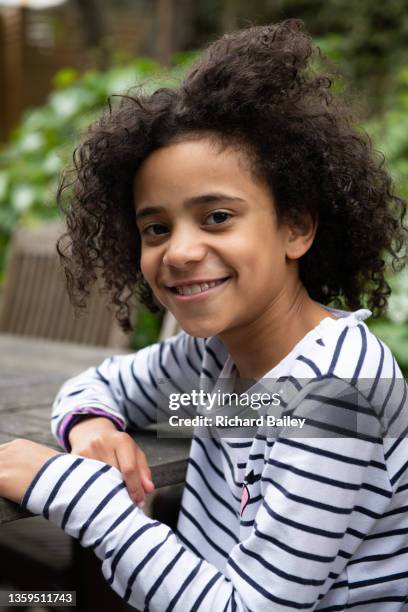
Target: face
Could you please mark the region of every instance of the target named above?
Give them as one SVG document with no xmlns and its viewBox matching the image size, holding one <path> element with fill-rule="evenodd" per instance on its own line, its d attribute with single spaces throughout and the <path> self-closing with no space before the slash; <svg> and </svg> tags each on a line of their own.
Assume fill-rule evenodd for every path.
<svg viewBox="0 0 408 612">
<path fill-rule="evenodd" d="M 171 311 L 187 333 L 201 337 L 226 334 L 255 323 L 270 310 L 282 292 L 286 291 L 292 275 L 297 273 L 297 266 L 292 265 L 298 256 L 299 244 L 288 226 L 278 224 L 273 199 L 268 187 L 253 176 L 243 153 L 231 148 L 222 150 L 208 138 L 174 143 L 153 152 L 145 161 L 137 173 L 134 183 L 134 195 L 137 223 L 142 243 L 141 270 L 159 302 Z"/>
</svg>

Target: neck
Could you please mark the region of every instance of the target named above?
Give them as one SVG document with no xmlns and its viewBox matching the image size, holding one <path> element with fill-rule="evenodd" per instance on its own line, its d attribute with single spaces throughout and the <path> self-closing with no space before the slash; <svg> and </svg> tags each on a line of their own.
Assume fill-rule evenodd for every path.
<svg viewBox="0 0 408 612">
<path fill-rule="evenodd" d="M 289 292 L 286 287 L 266 311 L 248 325 L 243 328 L 229 330 L 220 336 L 235 364 L 241 378 L 259 379 L 279 363 L 294 347 L 299 341 L 321 321 L 328 316 L 335 319 L 331 314 L 311 299 L 299 281 Z"/>
</svg>

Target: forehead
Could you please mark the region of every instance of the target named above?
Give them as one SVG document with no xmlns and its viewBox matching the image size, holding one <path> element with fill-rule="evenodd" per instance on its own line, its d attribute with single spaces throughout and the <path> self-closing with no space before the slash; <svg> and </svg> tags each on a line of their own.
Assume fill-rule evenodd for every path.
<svg viewBox="0 0 408 612">
<path fill-rule="evenodd" d="M 134 179 L 134 197 L 136 207 L 145 201 L 154 201 L 158 200 L 163 204 L 163 198 L 171 200 L 175 197 L 182 198 L 193 197 L 215 189 L 233 190 L 237 196 L 238 192 L 249 195 L 259 188 L 259 180 L 255 179 L 250 169 L 250 163 L 248 155 L 236 146 L 223 146 L 213 139 L 207 138 L 175 142 L 156 150 L 144 160 Z"/>
</svg>

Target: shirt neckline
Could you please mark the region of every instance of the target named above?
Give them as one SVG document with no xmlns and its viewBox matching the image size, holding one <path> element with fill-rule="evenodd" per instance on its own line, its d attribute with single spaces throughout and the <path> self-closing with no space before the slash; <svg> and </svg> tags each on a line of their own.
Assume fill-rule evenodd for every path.
<svg viewBox="0 0 408 612">
<path fill-rule="evenodd" d="M 326 310 L 336 316 L 336 320 L 328 316 L 324 318 L 299 341 L 285 357 L 261 378 L 278 378 L 290 363 L 301 353 L 303 348 L 311 341 L 315 341 L 321 338 L 322 332 L 332 327 L 340 325 L 342 329 L 347 325 L 354 327 L 371 316 L 371 311 L 367 309 L 359 309 L 355 311 L 346 311 L 319 304 Z M 220 374 L 218 378 L 229 378 L 235 384 L 237 370 L 229 352 L 227 358 Z M 254 385 L 261 381 L 255 381 Z"/>
</svg>

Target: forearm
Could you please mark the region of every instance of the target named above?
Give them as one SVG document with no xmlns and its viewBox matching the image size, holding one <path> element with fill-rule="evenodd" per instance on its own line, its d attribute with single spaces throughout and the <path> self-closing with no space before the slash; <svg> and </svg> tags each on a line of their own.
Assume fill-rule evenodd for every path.
<svg viewBox="0 0 408 612">
<path fill-rule="evenodd" d="M 246 609 L 229 578 L 221 574 L 216 568 L 187 550 L 180 544 L 172 531 L 166 526 L 147 517 L 129 498 L 120 473 L 115 469 L 97 461 L 84 459 L 73 455 L 59 455 L 57 460 L 52 459 L 45 464 L 27 490 L 22 505 L 37 514 L 42 514 L 61 527 L 70 535 L 79 539 L 83 546 L 93 547 L 98 557 L 103 561 L 102 570 L 107 581 L 118 594 L 136 608 L 141 609 L 149 603 L 149 610 L 161 612 L 173 601 L 175 610 L 191 610 L 205 596 L 207 608 L 224 609 L 234 592 L 239 611 Z"/>
<path fill-rule="evenodd" d="M 142 427 L 156 421 L 156 406 L 153 399 L 149 402 L 140 391 L 141 383 L 134 378 L 134 371 L 136 355 L 126 355 L 107 359 L 98 367 L 90 368 L 77 376 L 66 381 L 59 391 L 53 405 L 51 428 L 55 437 L 66 450 L 70 451 L 69 440 L 69 432 L 73 425 L 83 418 L 83 415 L 105 416 L 110 419 L 117 429 L 124 430 L 129 425 L 135 427 Z M 139 389 L 139 393 L 135 390 L 135 386 Z"/>
</svg>

